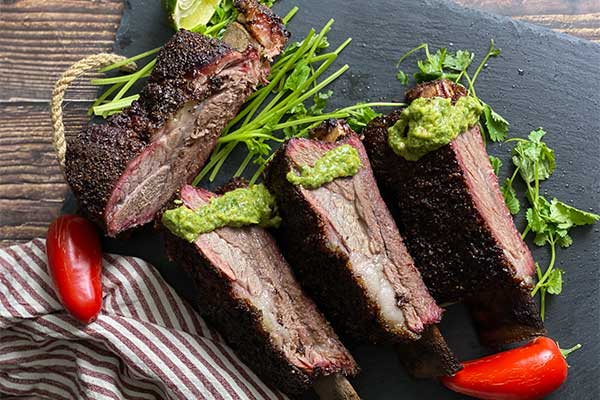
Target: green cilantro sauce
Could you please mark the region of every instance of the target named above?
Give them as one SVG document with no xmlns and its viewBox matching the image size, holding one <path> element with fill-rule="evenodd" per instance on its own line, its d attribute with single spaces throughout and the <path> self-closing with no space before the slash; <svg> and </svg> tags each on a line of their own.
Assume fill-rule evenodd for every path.
<svg viewBox="0 0 600 400">
<path fill-rule="evenodd" d="M 281 219 L 277 214 L 275 200 L 262 183 L 245 188 L 236 189 L 220 196 L 214 197 L 205 205 L 196 210 L 183 206 L 166 211 L 163 215 L 162 222 L 173 234 L 190 242 L 195 241 L 200 234 L 210 232 L 218 228 L 226 226 L 239 227 L 250 225 L 258 225 L 262 227 L 278 226 Z"/>
<path fill-rule="evenodd" d="M 402 112 L 398 121 L 388 129 L 388 143 L 395 153 L 408 160 L 415 161 L 426 154 L 447 144 L 457 137 L 460 133 L 475 125 L 478 121 L 483 109 L 480 103 L 476 98 L 469 96 L 463 96 L 453 106 L 451 99 L 438 97 L 430 98 L 417 98 L 406 108 Z"/>
<path fill-rule="evenodd" d="M 293 171 L 288 172 L 286 177 L 289 182 L 311 189 L 317 188 L 340 177 L 346 177 L 355 175 L 358 171 L 362 164 L 357 151 L 354 147 L 348 144 L 345 144 L 328 151 L 316 161 L 313 167 L 305 166 L 300 166 L 300 175 L 296 175 Z"/>
</svg>

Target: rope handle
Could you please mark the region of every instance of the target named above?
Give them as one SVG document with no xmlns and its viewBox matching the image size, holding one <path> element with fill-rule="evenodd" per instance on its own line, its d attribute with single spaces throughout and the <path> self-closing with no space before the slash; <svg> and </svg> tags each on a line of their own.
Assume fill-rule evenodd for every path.
<svg viewBox="0 0 600 400">
<path fill-rule="evenodd" d="M 66 91 L 72 82 L 86 72 L 107 66 L 117 62 L 126 60 L 126 57 L 111 53 L 100 53 L 85 57 L 72 65 L 64 72 L 55 84 L 50 103 L 50 110 L 52 123 L 53 141 L 52 141 L 61 169 L 64 173 L 66 148 L 65 129 L 63 122 L 63 118 L 62 105 Z M 126 64 L 122 69 L 128 71 L 134 71 L 136 67 L 135 63 Z"/>
</svg>

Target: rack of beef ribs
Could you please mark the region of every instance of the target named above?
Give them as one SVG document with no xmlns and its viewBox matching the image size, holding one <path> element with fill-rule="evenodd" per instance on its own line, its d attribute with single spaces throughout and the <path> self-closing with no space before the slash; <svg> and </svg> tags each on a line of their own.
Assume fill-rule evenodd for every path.
<svg viewBox="0 0 600 400">
<path fill-rule="evenodd" d="M 461 368 L 434 325 L 440 321 L 442 312 L 427 290 L 407 250 L 392 218 L 378 191 L 365 150 L 358 136 L 342 121 L 330 120 L 311 132 L 313 139 L 296 138 L 290 140 L 279 149 L 266 171 L 265 182 L 277 199 L 282 222 L 278 236 L 284 253 L 308 293 L 319 305 L 338 333 L 351 339 L 360 341 L 396 343 L 402 361 L 413 376 L 428 377 L 452 374 Z M 338 179 L 312 190 L 290 183 L 285 175 L 305 165 L 313 165 L 325 152 L 343 144 L 351 145 L 357 150 L 362 166 L 355 176 Z"/>
<path fill-rule="evenodd" d="M 395 154 L 388 144 L 388 130 L 399 118 L 400 110 L 374 120 L 363 130 L 364 140 L 378 183 L 404 237 L 407 247 L 432 295 L 440 303 L 467 302 L 483 344 L 495 347 L 543 334 L 545 330 L 530 293 L 533 283 L 534 263 L 530 252 L 514 225 L 500 191 L 497 178 L 491 167 L 478 125 L 461 134 L 449 144 L 425 155 L 417 161 L 409 161 Z M 454 101 L 467 94 L 465 88 L 446 79 L 418 85 L 406 94 L 407 103 L 419 97 L 447 97 Z"/>
<path fill-rule="evenodd" d="M 239 228 L 223 227 L 209 233 L 202 234 L 192 243 L 166 232 L 166 245 L 168 256 L 185 269 L 192 280 L 198 293 L 198 310 L 223 336 L 239 357 L 268 384 L 292 396 L 299 396 L 312 386 L 319 393 L 344 393 L 340 400 L 357 400 L 358 396 L 344 377 L 358 374 L 358 367 L 351 355 L 340 341 L 331 327 L 312 301 L 302 291 L 271 235 L 263 228 L 255 226 Z M 194 210 L 208 203 L 216 194 L 187 185 L 181 189 L 180 195 L 184 205 Z M 235 189 L 239 185 L 233 184 L 221 189 L 226 191 Z M 332 398 L 322 394 L 322 399 Z"/>
<path fill-rule="evenodd" d="M 211 153 L 223 128 L 236 114 L 246 99 L 260 83 L 265 81 L 270 69 L 269 61 L 281 51 L 288 37 L 280 19 L 267 8 L 252 0 L 235 0 L 235 4 L 240 11 L 240 23 L 235 23 L 228 32 L 242 30 L 247 34 L 230 45 L 226 41 L 220 41 L 181 29 L 164 46 L 159 53 L 152 73 L 138 100 L 122 112 L 108 118 L 106 123 L 87 126 L 73 139 L 68 141 L 66 160 L 66 177 L 84 213 L 104 229 L 109 236 L 114 236 L 123 231 L 149 222 L 183 184 L 192 180 Z"/>
</svg>

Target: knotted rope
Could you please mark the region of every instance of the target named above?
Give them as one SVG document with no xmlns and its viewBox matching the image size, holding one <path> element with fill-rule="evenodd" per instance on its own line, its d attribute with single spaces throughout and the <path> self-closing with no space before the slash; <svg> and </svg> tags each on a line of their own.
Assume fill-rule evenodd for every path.
<svg viewBox="0 0 600 400">
<path fill-rule="evenodd" d="M 126 59 L 126 57 L 110 53 L 101 53 L 88 56 L 73 64 L 62 74 L 60 78 L 55 84 L 50 103 L 50 110 L 52 122 L 53 136 L 53 145 L 61 168 L 64 172 L 65 162 L 66 145 L 65 134 L 65 128 L 63 122 L 62 104 L 64 99 L 65 92 L 73 81 L 88 71 L 98 69 Z M 121 69 L 132 72 L 137 68 L 134 62 L 126 65 Z"/>
</svg>

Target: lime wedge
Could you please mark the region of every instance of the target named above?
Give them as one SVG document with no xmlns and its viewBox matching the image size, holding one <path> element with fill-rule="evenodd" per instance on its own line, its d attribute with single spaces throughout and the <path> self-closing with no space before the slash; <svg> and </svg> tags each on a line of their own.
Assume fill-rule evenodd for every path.
<svg viewBox="0 0 600 400">
<path fill-rule="evenodd" d="M 205 26 L 210 20 L 221 1 L 222 0 L 164 0 L 163 3 L 174 27 L 178 30 L 182 28 L 192 30 L 199 26 Z"/>
</svg>

